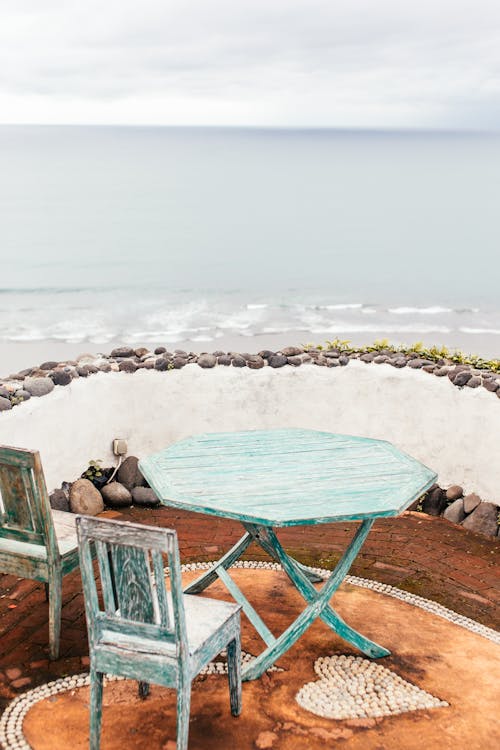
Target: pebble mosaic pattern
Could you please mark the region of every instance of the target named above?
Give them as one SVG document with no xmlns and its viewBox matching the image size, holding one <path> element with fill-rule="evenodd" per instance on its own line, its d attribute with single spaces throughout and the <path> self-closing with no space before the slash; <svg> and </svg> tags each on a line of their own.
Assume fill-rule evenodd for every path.
<svg viewBox="0 0 500 750">
<path fill-rule="evenodd" d="M 448 706 L 448 702 L 442 701 L 404 679 L 384 666 L 361 657 L 340 655 L 321 657 L 314 663 L 314 670 L 321 679 L 303 686 L 296 695 L 296 701 L 303 708 L 323 718 L 335 719 L 372 718 L 404 713 L 410 711 Z"/>
<path fill-rule="evenodd" d="M 331 710 L 332 700 L 330 686 L 327 691 L 316 688 L 325 680 L 341 677 L 355 672 L 351 665 L 353 661 L 364 662 L 371 666 L 376 666 L 388 673 L 389 677 L 372 676 L 373 684 L 382 684 L 384 679 L 390 679 L 400 710 L 385 710 L 383 714 L 363 713 L 362 716 L 380 716 L 414 710 L 409 707 L 403 709 L 403 704 L 412 705 L 410 698 L 416 698 L 415 690 L 431 701 L 438 701 L 431 707 L 448 705 L 403 680 L 386 668 L 359 657 L 327 657 L 319 657 L 314 667 L 320 678 L 319 682 L 306 684 L 297 695 L 297 701 L 306 709 L 316 713 L 318 704 L 322 711 Z M 82 674 L 58 679 L 28 691 L 12 701 L 5 710 L 0 720 L 0 745 L 5 750 L 33 750 L 23 736 L 22 726 L 25 715 L 38 702 L 59 693 L 89 685 L 89 674 Z M 429 600 L 378 582 L 353 576 L 346 576 L 345 581 L 349 584 L 373 590 L 395 598 L 429 612 L 500 645 L 500 633 Z M 237 568 L 281 571 L 280 564 L 269 562 L 238 561 L 232 567 Z M 370 693 L 379 691 L 365 691 L 355 697 L 353 711 L 378 710 L 374 705 L 370 710 Z M 182 572 L 208 570 L 214 563 L 189 563 L 181 566 Z M 224 662 L 213 662 L 206 667 L 206 674 L 224 673 L 227 668 Z M 317 573 L 326 578 L 332 573 L 329 569 L 312 568 Z M 242 662 L 246 663 L 254 657 L 243 651 Z M 107 681 L 121 680 L 121 677 L 107 676 Z M 359 713 L 351 713 L 340 718 L 358 717 Z M 418 705 L 417 708 L 426 708 L 431 706 Z M 320 713 L 326 718 L 330 714 Z M 276 667 L 267 671 L 277 671 Z M 318 696 L 322 702 L 318 703 Z"/>
</svg>

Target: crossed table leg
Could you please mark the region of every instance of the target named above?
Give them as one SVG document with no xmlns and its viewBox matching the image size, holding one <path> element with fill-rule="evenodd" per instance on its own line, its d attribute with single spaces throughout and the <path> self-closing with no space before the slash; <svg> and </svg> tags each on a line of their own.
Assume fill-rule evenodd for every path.
<svg viewBox="0 0 500 750">
<path fill-rule="evenodd" d="M 244 612 L 266 644 L 264 651 L 243 670 L 242 676 L 244 680 L 257 679 L 286 652 L 311 625 L 319 617 L 336 633 L 368 656 L 375 658 L 390 655 L 389 651 L 370 640 L 349 626 L 331 606 L 329 601 L 344 579 L 363 544 L 373 524 L 374 520 L 366 520 L 361 523 L 349 545 L 330 576 L 319 591 L 314 588 L 313 583 L 322 580 L 319 576 L 287 554 L 278 539 L 274 530 L 270 527 L 243 522 L 246 532 L 236 545 L 214 564 L 213 567 L 186 588 L 185 593 L 193 594 L 201 592 L 218 578 L 223 582 L 236 601 L 241 604 Z M 277 638 L 272 634 L 258 614 L 237 586 L 227 571 L 253 541 L 257 542 L 273 559 L 281 564 L 284 571 L 306 602 L 307 606 L 291 625 Z"/>
</svg>

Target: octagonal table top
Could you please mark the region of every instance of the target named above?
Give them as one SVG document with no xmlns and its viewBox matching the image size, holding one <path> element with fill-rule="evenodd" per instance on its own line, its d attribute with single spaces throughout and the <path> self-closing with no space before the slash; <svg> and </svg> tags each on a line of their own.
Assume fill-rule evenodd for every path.
<svg viewBox="0 0 500 750">
<path fill-rule="evenodd" d="M 238 432 L 208 433 L 187 438 L 141 460 L 139 468 L 163 504 L 175 507 L 267 526 L 282 526 L 305 525 L 399 515 L 435 482 L 435 472 L 385 441 L 304 429 L 281 429 Z"/>
</svg>

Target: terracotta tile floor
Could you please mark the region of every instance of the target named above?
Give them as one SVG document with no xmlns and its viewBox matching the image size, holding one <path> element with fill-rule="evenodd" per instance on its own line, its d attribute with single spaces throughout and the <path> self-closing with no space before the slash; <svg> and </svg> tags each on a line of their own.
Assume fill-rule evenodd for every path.
<svg viewBox="0 0 500 750">
<path fill-rule="evenodd" d="M 366 543 L 351 570 L 351 574 L 380 581 L 423 596 L 490 627 L 500 628 L 500 539 L 490 539 L 473 534 L 444 520 L 417 513 L 407 513 L 396 519 L 383 519 L 376 522 Z M 0 709 L 17 693 L 49 679 L 85 670 L 88 665 L 86 632 L 79 572 L 75 571 L 64 579 L 63 588 L 61 659 L 50 664 L 47 657 L 48 614 L 43 585 L 9 575 L 0 575 Z M 237 523 L 165 508 L 151 509 L 130 508 L 122 513 L 108 512 L 104 515 L 144 523 L 175 528 L 178 533 L 182 562 L 215 560 L 239 538 L 242 529 Z M 301 561 L 327 568 L 332 568 L 354 531 L 355 524 L 340 523 L 313 527 L 296 527 L 280 531 L 279 536 L 287 550 Z M 247 551 L 246 559 L 266 559 L 260 549 L 253 546 Z"/>
</svg>

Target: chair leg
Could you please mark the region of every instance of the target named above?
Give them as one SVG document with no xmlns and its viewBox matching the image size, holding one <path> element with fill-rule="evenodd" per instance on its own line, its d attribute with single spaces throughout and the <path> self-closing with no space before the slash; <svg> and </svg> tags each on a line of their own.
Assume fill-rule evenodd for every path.
<svg viewBox="0 0 500 750">
<path fill-rule="evenodd" d="M 177 750 L 187 750 L 188 745 L 190 709 L 191 693 L 191 682 L 186 680 L 181 679 L 180 683 L 177 690 Z"/>
<path fill-rule="evenodd" d="M 230 700 L 231 714 L 234 716 L 239 716 L 241 712 L 242 702 L 241 659 L 241 643 L 240 634 L 238 633 L 237 637 L 228 644 L 227 651 L 228 680 L 229 682 Z"/>
<path fill-rule="evenodd" d="M 91 668 L 90 673 L 90 745 L 89 743 L 90 750 L 99 750 L 100 746 L 101 727 L 102 719 L 102 706 L 103 684 L 103 674 Z"/>
<path fill-rule="evenodd" d="M 138 694 L 139 698 L 143 699 L 143 700 L 147 698 L 150 693 L 150 685 L 148 682 L 140 681 L 138 683 Z"/>
<path fill-rule="evenodd" d="M 55 577 L 48 583 L 49 593 L 49 630 L 50 660 L 56 660 L 59 656 L 61 619 L 62 597 L 62 579 L 59 577 Z"/>
</svg>

